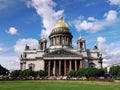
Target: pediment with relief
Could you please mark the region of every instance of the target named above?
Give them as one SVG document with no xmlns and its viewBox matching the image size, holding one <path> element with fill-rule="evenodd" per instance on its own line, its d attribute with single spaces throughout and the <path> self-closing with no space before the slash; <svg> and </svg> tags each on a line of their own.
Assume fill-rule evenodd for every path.
<svg viewBox="0 0 120 90">
<path fill-rule="evenodd" d="M 74 56 L 80 56 L 80 55 L 71 51 L 70 51 L 63 49 L 59 49 L 61 50 L 57 50 L 49 53 L 44 54 L 44 58 L 46 56 L 53 56 L 56 57 L 54 56 L 61 57 Z"/>
</svg>

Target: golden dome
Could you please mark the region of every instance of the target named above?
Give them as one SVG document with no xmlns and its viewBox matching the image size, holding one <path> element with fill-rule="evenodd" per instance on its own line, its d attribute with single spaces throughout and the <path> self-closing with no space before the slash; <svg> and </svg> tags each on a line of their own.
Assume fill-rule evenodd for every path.
<svg viewBox="0 0 120 90">
<path fill-rule="evenodd" d="M 68 28 L 68 25 L 63 21 L 63 17 L 61 17 L 63 16 L 59 17 L 59 21 L 53 26 L 53 30 L 60 27 L 64 28 Z"/>
</svg>

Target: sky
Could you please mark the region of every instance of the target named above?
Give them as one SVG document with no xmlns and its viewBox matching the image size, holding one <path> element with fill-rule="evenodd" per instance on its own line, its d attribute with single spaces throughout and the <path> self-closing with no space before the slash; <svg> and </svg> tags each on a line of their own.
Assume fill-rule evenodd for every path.
<svg viewBox="0 0 120 90">
<path fill-rule="evenodd" d="M 104 67 L 107 66 L 114 64 L 120 63 L 120 0 L 0 0 L 0 64 L 6 68 L 10 70 L 20 69 L 19 64 L 20 60 L 19 59 L 20 55 L 23 51 L 26 44 L 28 44 L 31 48 L 32 49 L 38 48 L 38 41 L 43 34 L 46 38 L 48 42 L 48 48 L 49 46 L 49 35 L 52 30 L 52 28 L 57 21 L 58 21 L 58 17 L 61 15 L 63 16 L 64 20 L 68 25 L 73 37 L 72 43 L 74 48 L 76 48 L 76 42 L 80 36 L 81 34 L 86 41 L 86 46 L 88 49 L 92 49 L 95 45 L 97 45 L 104 59 L 103 58 L 103 63 Z"/>
</svg>

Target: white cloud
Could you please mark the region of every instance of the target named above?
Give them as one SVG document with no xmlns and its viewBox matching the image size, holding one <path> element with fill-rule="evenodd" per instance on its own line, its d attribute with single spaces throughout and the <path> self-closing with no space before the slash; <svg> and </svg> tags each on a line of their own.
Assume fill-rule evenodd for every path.
<svg viewBox="0 0 120 90">
<path fill-rule="evenodd" d="M 2 52 L 2 54 L 6 52 L 12 48 L 9 48 L 4 45 L 4 44 L 0 44 L 0 55 Z"/>
<path fill-rule="evenodd" d="M 75 28 L 78 30 L 76 31 L 87 30 L 91 32 L 96 32 L 102 29 L 106 24 L 105 22 L 101 21 L 90 21 L 84 20 L 80 21 L 79 19 L 77 20 L 76 20 L 73 22 L 75 26 Z"/>
<path fill-rule="evenodd" d="M 107 44 L 105 43 L 106 41 L 105 37 L 99 37 L 97 38 L 98 44 L 98 48 L 99 48 L 101 53 L 102 53 L 104 59 L 103 60 L 104 64 L 103 62 L 104 67 L 110 65 L 118 63 L 120 63 L 120 50 L 119 46 L 116 45 L 119 43 L 113 43 Z"/>
<path fill-rule="evenodd" d="M 8 33 L 12 35 L 18 34 L 17 33 L 18 30 L 14 27 L 10 27 L 8 31 L 6 32 Z"/>
<path fill-rule="evenodd" d="M 110 4 L 113 5 L 120 5 L 120 0 L 109 0 Z"/>
<path fill-rule="evenodd" d="M 1 48 L 0 46 L 0 52 L 4 51 L 3 50 L 2 46 Z"/>
<path fill-rule="evenodd" d="M 85 19 L 80 25 L 81 28 L 85 30 L 87 30 L 93 27 L 93 23 L 89 22 L 88 23 Z"/>
<path fill-rule="evenodd" d="M 20 69 L 18 57 L 16 56 L 12 56 L 6 55 L 4 56 L 0 55 L 0 64 L 6 68 L 10 70 L 13 70 Z"/>
<path fill-rule="evenodd" d="M 54 8 L 56 5 L 56 3 L 51 0 L 32 0 L 31 3 L 31 4 L 35 9 L 37 13 L 42 19 L 42 21 L 44 29 L 42 29 L 41 35 L 43 35 L 43 34 L 47 37 L 48 37 L 51 31 L 53 26 L 56 22 L 58 20 L 55 20 L 59 17 L 58 16 L 63 14 L 64 10 L 61 10 L 55 11 Z M 29 3 L 30 5 L 30 2 Z"/>
<path fill-rule="evenodd" d="M 117 12 L 114 10 L 110 10 L 109 12 L 104 15 L 105 16 L 107 21 L 113 21 L 117 19 Z"/>
<path fill-rule="evenodd" d="M 98 37 L 97 40 L 100 44 L 105 42 L 106 40 L 105 36 L 104 38 L 102 37 Z"/>
<path fill-rule="evenodd" d="M 30 38 L 26 39 L 21 39 L 17 40 L 15 45 L 14 46 L 14 51 L 19 55 L 24 51 L 26 44 L 31 47 L 30 48 L 30 49 L 34 49 L 38 48 L 38 40 Z"/>
<path fill-rule="evenodd" d="M 93 33 L 103 29 L 107 26 L 109 26 L 114 23 L 117 19 L 117 13 L 118 15 L 117 11 L 113 10 L 109 10 L 107 14 L 106 12 L 104 15 L 105 18 L 100 20 L 98 20 L 93 17 L 88 17 L 88 18 L 86 21 L 84 18 L 80 19 L 82 18 L 78 18 L 78 19 L 73 21 L 73 23 L 75 27 L 77 30 L 78 31 L 83 30 L 87 30 Z M 85 16 L 80 16 L 83 17 Z"/>
<path fill-rule="evenodd" d="M 90 21 L 94 21 L 97 20 L 93 17 L 88 17 L 88 20 Z"/>
</svg>

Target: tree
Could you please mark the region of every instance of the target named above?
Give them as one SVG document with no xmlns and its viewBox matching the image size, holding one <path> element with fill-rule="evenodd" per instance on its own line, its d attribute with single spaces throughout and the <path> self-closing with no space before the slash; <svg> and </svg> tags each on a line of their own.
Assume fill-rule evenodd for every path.
<svg viewBox="0 0 120 90">
<path fill-rule="evenodd" d="M 23 77 L 21 78 L 25 77 L 34 76 L 34 71 L 30 70 L 31 69 L 27 69 L 25 70 L 20 72 L 20 77 Z"/>
<path fill-rule="evenodd" d="M 100 76 L 104 74 L 105 74 L 106 71 L 103 69 L 97 69 L 96 74 L 96 76 Z"/>
<path fill-rule="evenodd" d="M 86 69 L 82 68 L 78 70 L 77 73 L 78 76 L 83 77 L 85 76 L 85 73 Z"/>
<path fill-rule="evenodd" d="M 19 70 L 15 70 L 11 72 L 10 75 L 11 77 L 16 78 L 20 76 L 20 72 L 22 71 Z"/>
<path fill-rule="evenodd" d="M 71 70 L 69 73 L 70 76 L 73 77 L 71 76 L 76 76 L 76 71 L 75 70 Z"/>
<path fill-rule="evenodd" d="M 86 68 L 85 72 L 85 76 L 88 77 L 95 77 L 96 75 L 97 69 L 95 68 Z"/>
<path fill-rule="evenodd" d="M 118 74 L 119 69 L 120 71 L 120 66 L 114 66 L 110 68 L 110 72 L 109 73 L 115 76 L 119 75 Z"/>
<path fill-rule="evenodd" d="M 38 75 L 42 77 L 45 76 L 45 71 L 41 70 L 39 72 L 38 70 Z"/>
<path fill-rule="evenodd" d="M 4 75 L 2 76 L 7 75 L 9 74 L 9 70 L 8 70 L 1 65 L 0 66 L 0 75 Z"/>
<path fill-rule="evenodd" d="M 103 69 L 104 71 L 104 73 L 108 73 L 107 68 L 107 67 Z"/>
<path fill-rule="evenodd" d="M 83 69 L 79 69 L 77 72 L 78 76 L 82 77 L 86 76 L 87 77 L 93 77 L 100 76 L 104 74 L 104 70 L 103 69 L 91 68 L 81 68 Z"/>
<path fill-rule="evenodd" d="M 119 68 L 117 76 L 120 78 L 120 70 Z"/>
</svg>

